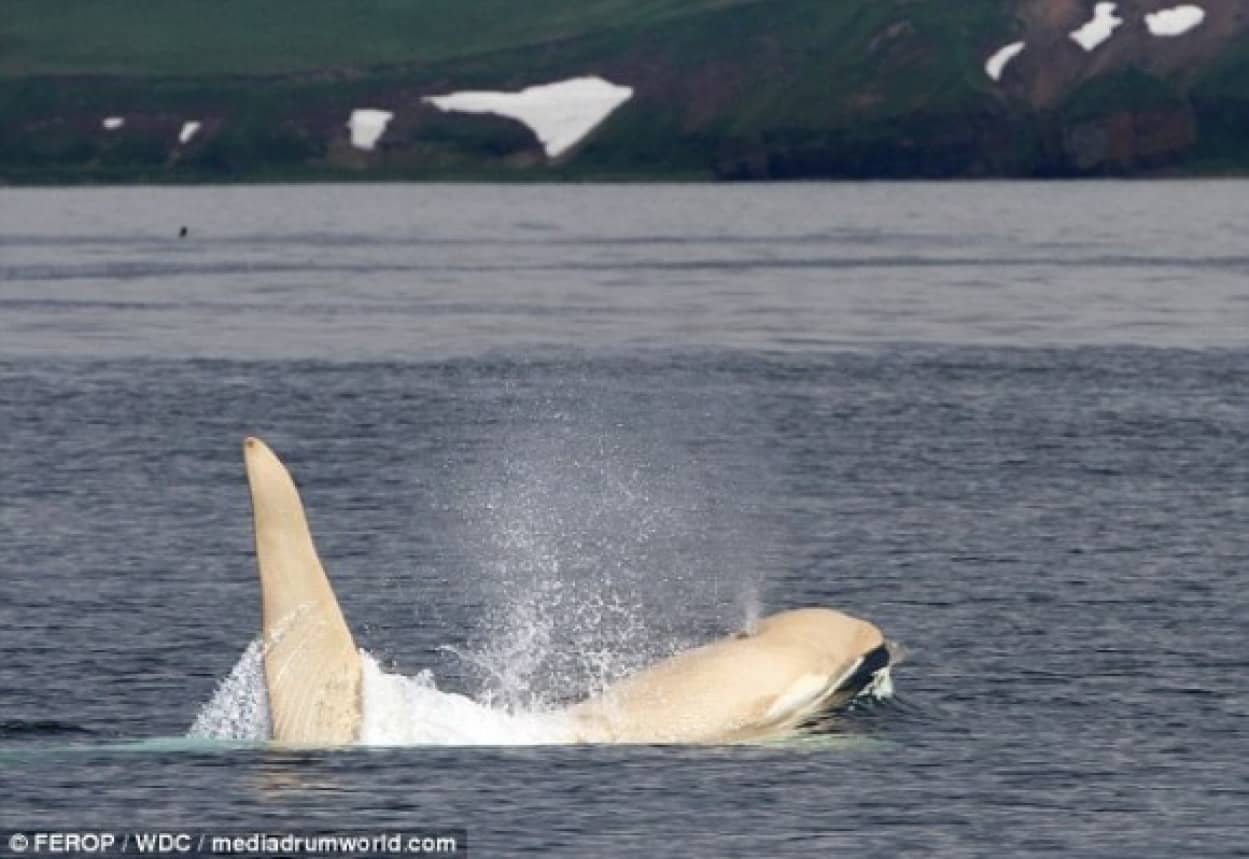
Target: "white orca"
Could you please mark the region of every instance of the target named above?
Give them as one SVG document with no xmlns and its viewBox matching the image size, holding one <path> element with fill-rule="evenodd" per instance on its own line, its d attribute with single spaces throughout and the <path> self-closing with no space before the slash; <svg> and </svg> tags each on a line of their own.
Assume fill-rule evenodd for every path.
<svg viewBox="0 0 1249 859">
<path fill-rule="evenodd" d="M 888 685 L 889 651 L 880 630 L 869 623 L 826 608 L 802 608 L 768 616 L 748 631 L 682 652 L 628 676 L 602 693 L 562 711 L 569 742 L 680 743 L 718 743 L 774 737 L 824 727 L 831 714 L 864 690 Z M 274 741 L 304 745 L 339 745 L 357 741 L 362 720 L 362 679 L 361 658 L 317 554 L 297 488 L 279 459 L 260 439 L 247 438 L 243 454 L 251 492 L 257 561 L 261 586 L 264 667 Z"/>
</svg>

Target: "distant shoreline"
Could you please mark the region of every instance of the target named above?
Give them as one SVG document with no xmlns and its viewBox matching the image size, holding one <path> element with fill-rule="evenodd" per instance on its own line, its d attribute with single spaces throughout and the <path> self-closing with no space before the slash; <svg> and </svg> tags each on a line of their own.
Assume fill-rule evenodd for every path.
<svg viewBox="0 0 1249 859">
<path fill-rule="evenodd" d="M 24 175 L 6 175 L 0 171 L 0 188 L 185 187 L 292 185 L 442 184 L 471 185 L 611 185 L 686 184 L 716 186 L 733 186 L 803 184 L 869 184 L 873 183 L 920 184 L 1044 183 L 1226 181 L 1249 180 L 1249 168 L 1233 169 L 1180 171 L 1160 170 L 1121 174 L 1041 176 L 1019 175 L 942 177 L 920 176 L 843 177 L 827 176 L 724 178 L 695 173 L 571 174 L 492 172 L 453 174 L 410 174 L 377 172 L 361 173 L 349 171 L 290 171 L 238 176 L 134 173 L 96 173 Z"/>
<path fill-rule="evenodd" d="M 1249 176 L 1249 21 L 1239 0 L 1205 0 L 1172 10 L 1165 27 L 1138 5 L 1040 4 L 1016 0 L 979 0 L 962 4 L 731 0 L 600 0 L 587 4 L 542 0 L 518 9 L 481 0 L 444 4 L 330 0 L 127 3 L 48 1 L 15 6 L 0 24 L 0 183 L 21 185 L 476 181 L 480 182 L 1196 178 Z"/>
</svg>

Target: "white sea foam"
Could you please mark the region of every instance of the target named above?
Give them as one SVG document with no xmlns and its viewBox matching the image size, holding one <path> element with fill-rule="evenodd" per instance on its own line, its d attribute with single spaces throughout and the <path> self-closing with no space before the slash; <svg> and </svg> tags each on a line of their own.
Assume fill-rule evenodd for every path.
<svg viewBox="0 0 1249 859">
<path fill-rule="evenodd" d="M 557 157 L 572 148 L 633 95 L 632 87 L 616 85 L 598 76 L 589 76 L 543 85 L 533 86 L 517 92 L 468 91 L 428 97 L 423 100 L 445 111 L 494 114 L 518 120 L 528 126 L 541 142 L 548 157 Z"/>
<path fill-rule="evenodd" d="M 868 698 L 883 701 L 893 698 L 895 694 L 895 688 L 892 676 L 891 666 L 886 666 L 874 675 L 870 684 L 859 694 L 858 698 Z"/>
<path fill-rule="evenodd" d="M 547 713 L 511 713 L 487 707 L 463 695 L 439 691 L 429 670 L 412 677 L 386 673 L 370 655 L 362 651 L 362 719 L 360 745 L 393 746 L 422 745 L 526 745 L 567 742 L 571 734 L 561 716 Z M 264 742 L 272 733 L 264 680 L 262 643 L 259 637 L 248 646 L 228 676 L 218 686 L 210 700 L 201 709 L 187 735 L 191 738 L 229 741 Z"/>
<path fill-rule="evenodd" d="M 1079 28 L 1070 33 L 1070 38 L 1080 45 L 1086 52 L 1090 52 L 1096 48 L 1111 37 L 1115 29 L 1123 23 L 1123 19 L 1114 14 L 1118 3 L 1108 2 L 1098 2 L 1094 8 L 1093 17 Z"/>
<path fill-rule="evenodd" d="M 394 115 L 392 112 L 378 109 L 362 108 L 353 111 L 347 123 L 350 131 L 352 146 L 367 151 L 373 150 Z"/>
<path fill-rule="evenodd" d="M 185 145 L 191 141 L 199 131 L 201 127 L 201 122 L 197 121 L 187 121 L 182 126 L 178 136 L 179 144 Z"/>
<path fill-rule="evenodd" d="M 102 127 L 106 130 L 112 131 L 121 129 L 125 123 L 124 117 L 116 116 L 111 116 L 103 119 L 102 123 Z"/>
<path fill-rule="evenodd" d="M 558 715 L 545 713 L 510 713 L 485 706 L 466 696 L 438 690 L 431 672 L 427 670 L 414 677 L 385 673 L 373 659 L 365 655 L 363 662 L 363 721 L 360 734 L 361 745 L 529 745 L 567 742 L 571 735 L 565 723 Z"/>
<path fill-rule="evenodd" d="M 1183 35 L 1201 24 L 1206 16 L 1205 10 L 1200 6 L 1185 4 L 1158 11 L 1145 16 L 1146 25 L 1152 35 L 1160 37 L 1171 37 Z"/>
<path fill-rule="evenodd" d="M 986 74 L 994 81 L 999 81 L 1007 65 L 1025 49 L 1025 42 L 1019 41 L 1003 46 L 988 58 L 985 64 Z"/>
</svg>

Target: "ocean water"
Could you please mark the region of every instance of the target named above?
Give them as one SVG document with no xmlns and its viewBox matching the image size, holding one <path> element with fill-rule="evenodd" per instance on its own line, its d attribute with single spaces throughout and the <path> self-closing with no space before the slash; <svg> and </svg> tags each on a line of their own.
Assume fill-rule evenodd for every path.
<svg viewBox="0 0 1249 859">
<path fill-rule="evenodd" d="M 0 191 L 0 829 L 367 830 L 462 827 L 473 855 L 1235 856 L 1249 850 L 1249 660 L 1249 254 L 1244 249 L 1249 183 L 1229 182 L 671 186 L 385 185 Z M 902 651 L 893 700 L 852 710 L 835 736 L 754 746 L 659 747 L 553 745 L 539 715 L 678 647 L 734 630 L 762 612 L 825 604 L 874 620 Z M 301 486 L 325 564 L 379 689 L 366 746 L 332 750 L 268 748 L 253 647 L 260 616 L 240 441 L 256 432 L 286 459 Z"/>
</svg>

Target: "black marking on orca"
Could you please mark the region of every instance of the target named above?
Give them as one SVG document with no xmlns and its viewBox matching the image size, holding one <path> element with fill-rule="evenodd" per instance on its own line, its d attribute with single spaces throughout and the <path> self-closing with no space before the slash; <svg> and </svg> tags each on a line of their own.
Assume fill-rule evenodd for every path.
<svg viewBox="0 0 1249 859">
<path fill-rule="evenodd" d="M 815 713 L 798 725 L 799 730 L 813 733 L 830 732 L 835 728 L 836 717 L 843 707 L 851 701 L 871 684 L 876 674 L 890 664 L 890 656 L 887 646 L 881 645 L 864 656 L 856 670 L 827 696 Z"/>
</svg>

